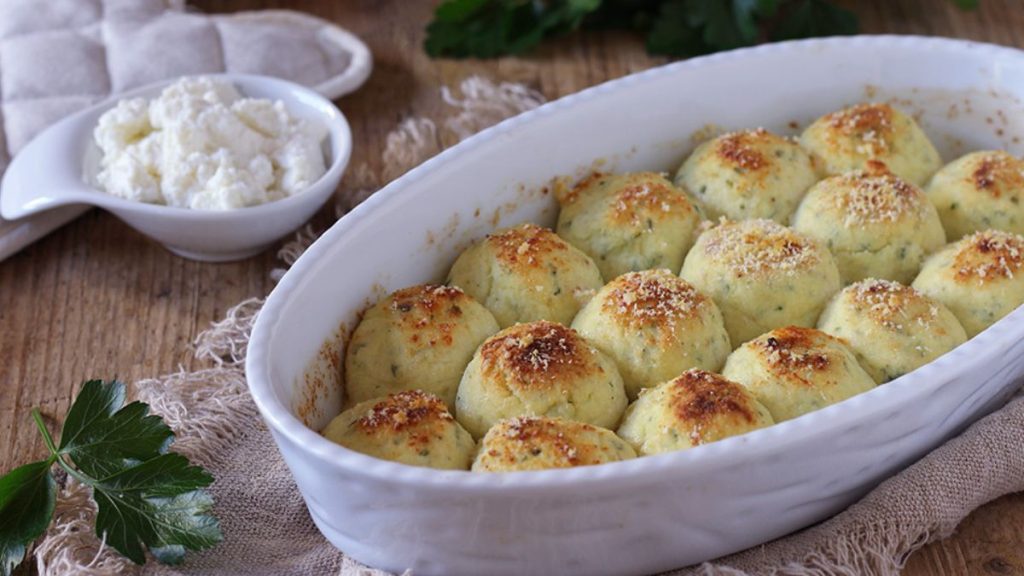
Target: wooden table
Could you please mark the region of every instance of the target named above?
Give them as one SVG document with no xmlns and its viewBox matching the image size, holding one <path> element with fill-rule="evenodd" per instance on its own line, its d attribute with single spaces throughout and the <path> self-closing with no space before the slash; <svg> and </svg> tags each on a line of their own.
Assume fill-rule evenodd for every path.
<svg viewBox="0 0 1024 576">
<path fill-rule="evenodd" d="M 93 211 L 0 265 L 0 471 L 43 455 L 45 447 L 29 420 L 29 409 L 38 405 L 46 415 L 62 416 L 83 378 L 116 376 L 129 381 L 195 366 L 190 345 L 197 333 L 243 298 L 266 295 L 273 286 L 268 273 L 278 263 L 272 251 L 239 263 L 203 264 L 177 258 L 106 213 Z M 374 169 L 386 135 L 401 119 L 415 115 L 439 117 L 443 106 L 437 87 L 454 84 L 471 73 L 527 83 L 552 99 L 607 80 L 657 65 L 665 60 L 647 57 L 638 38 L 621 32 L 581 33 L 552 42 L 528 57 L 481 61 L 429 60 L 420 47 L 432 4 L 400 0 L 305 0 L 299 1 L 207 0 L 195 3 L 208 13 L 279 7 L 306 11 L 337 22 L 364 38 L 375 54 L 375 73 L 363 89 L 337 102 L 352 122 L 356 142 L 353 166 L 365 161 Z M 953 537 L 926 547 L 911 558 L 905 573 L 912 576 L 939 574 L 1024 574 L 1024 493 L 996 500 L 972 514 Z M 939 0 L 846 1 L 858 11 L 865 32 L 946 35 L 1024 47 L 1024 9 L 1018 0 L 982 0 L 982 10 L 966 14 Z M 316 220 L 321 227 L 330 221 L 325 213 Z"/>
</svg>

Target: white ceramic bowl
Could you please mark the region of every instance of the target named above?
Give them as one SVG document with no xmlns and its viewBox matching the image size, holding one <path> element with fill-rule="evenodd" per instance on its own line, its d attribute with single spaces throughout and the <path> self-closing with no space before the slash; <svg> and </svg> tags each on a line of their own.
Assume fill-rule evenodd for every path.
<svg viewBox="0 0 1024 576">
<path fill-rule="evenodd" d="M 330 198 L 337 187 L 351 154 L 351 133 L 345 117 L 329 100 L 310 89 L 291 82 L 266 76 L 234 74 L 212 75 L 232 83 L 244 96 L 282 101 L 291 114 L 326 126 L 328 134 L 324 146 L 326 173 L 303 192 L 274 202 L 229 211 L 205 211 L 137 202 L 110 195 L 96 188 L 95 179 L 101 154 L 92 136 L 99 117 L 122 99 L 138 97 L 152 98 L 178 79 L 163 81 L 124 93 L 59 121 L 41 133 L 16 155 L 4 175 L 0 192 L 0 214 L 6 219 L 13 220 L 65 205 L 91 204 L 108 210 L 137 230 L 161 243 L 174 253 L 193 259 L 211 261 L 235 260 L 256 254 L 303 224 Z"/>
<path fill-rule="evenodd" d="M 508 474 L 481 474 L 410 467 L 367 457 L 326 441 L 315 431 L 337 413 L 341 394 L 337 367 L 340 344 L 331 335 L 351 329 L 363 308 L 388 290 L 442 278 L 462 246 L 500 225 L 529 220 L 552 224 L 556 205 L 543 187 L 553 176 L 583 172 L 597 160 L 607 170 L 674 169 L 708 123 L 730 128 L 761 126 L 788 133 L 824 113 L 864 100 L 892 100 L 918 117 L 947 159 L 967 150 L 1000 147 L 1022 153 L 1017 135 L 1024 135 L 1024 52 L 962 41 L 906 37 L 854 37 L 776 44 L 681 62 L 613 81 L 528 112 L 468 139 L 398 179 L 337 223 L 298 260 L 267 300 L 253 331 L 246 366 L 251 392 L 297 482 L 317 526 L 333 544 L 361 562 L 398 572 L 411 567 L 416 574 L 643 574 L 684 566 L 756 545 L 831 516 L 1005 400 L 1024 370 L 1024 310 L 1019 309 L 959 348 L 923 368 L 847 401 L 769 428 L 689 450 L 593 467 Z"/>
</svg>

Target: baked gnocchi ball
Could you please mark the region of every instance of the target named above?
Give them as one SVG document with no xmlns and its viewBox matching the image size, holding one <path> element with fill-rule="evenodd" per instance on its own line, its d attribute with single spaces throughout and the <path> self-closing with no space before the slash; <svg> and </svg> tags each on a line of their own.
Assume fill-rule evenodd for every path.
<svg viewBox="0 0 1024 576">
<path fill-rule="evenodd" d="M 870 160 L 883 162 L 893 173 L 918 186 L 923 186 L 931 175 L 941 167 L 941 159 L 936 149 L 914 120 L 888 104 L 880 103 L 864 103 L 828 114 L 813 122 L 801 135 L 800 142 L 811 154 L 819 171 L 824 175 L 839 175 L 849 171 L 864 168 Z"/>
<path fill-rule="evenodd" d="M 973 232 L 990 229 L 997 229 L 1020 234 L 1024 233 L 1024 161 L 1002 151 L 981 151 L 968 154 L 948 164 L 934 175 L 926 190 L 927 194 L 937 208 L 949 241 L 955 241 Z"/>
<path fill-rule="evenodd" d="M 500 421 L 489 430 L 481 442 L 480 449 L 472 465 L 472 470 L 478 472 L 504 472 L 538 470 L 593 465 L 635 458 L 636 454 L 632 447 L 609 430 L 589 424 L 556 418 L 530 417 L 517 417 Z"/>
<path fill-rule="evenodd" d="M 927 260 L 912 286 L 924 294 L 944 304 L 960 321 L 969 337 L 973 337 L 1024 303 L 1024 237 L 1012 233 L 994 230 L 987 230 L 970 235 L 942 249 Z"/>
<path fill-rule="evenodd" d="M 680 167 L 675 178 L 675 183 L 696 196 L 703 204 L 710 218 L 727 217 L 733 219 L 767 218 L 786 224 L 803 195 L 818 179 L 811 157 L 795 142 L 760 128 L 728 133 L 700 145 Z"/>
<path fill-rule="evenodd" d="M 772 425 L 774 421 L 766 408 L 742 386 L 715 373 L 693 369 L 656 387 L 644 390 L 639 399 L 628 408 L 617 434 L 630 443 L 642 456 L 690 448 Z"/>
<path fill-rule="evenodd" d="M 793 218 L 793 228 L 824 243 L 834 257 L 844 284 L 870 277 L 889 279 L 905 283 L 911 282 L 919 270 L 924 258 L 945 244 L 945 235 L 936 209 L 919 188 L 890 173 L 881 165 L 869 163 L 869 169 L 855 171 L 825 179 L 814 186 L 805 197 Z"/>
<path fill-rule="evenodd" d="M 819 329 L 843 340 L 854 354 L 865 371 L 879 384 L 892 380 L 928 363 L 965 342 L 967 338 L 965 331 L 951 311 L 942 304 L 922 294 L 913 288 L 889 280 L 868 279 L 844 288 L 827 306 L 819 320 Z"/>
<path fill-rule="evenodd" d="M 329 423 L 322 433 L 328 439 L 355 451 L 375 457 L 411 465 L 434 468 L 467 470 L 470 466 L 477 448 L 473 438 L 453 417 L 442 400 L 435 395 L 418 390 L 408 390 L 359 403 L 343 412 Z"/>
<path fill-rule="evenodd" d="M 450 271 L 447 283 L 459 287 L 490 310 L 502 328 L 518 322 L 545 320 L 569 324 L 582 305 L 603 283 L 599 269 L 588 256 L 563 240 L 550 230 L 536 225 L 527 223 L 493 233 L 464 251 L 457 259 Z"/>
<path fill-rule="evenodd" d="M 476 352 L 461 380 L 456 399 L 456 415 L 464 427 L 476 438 L 481 438 L 498 420 L 521 416 L 539 416 L 565 418 L 612 429 L 617 424 L 627 404 L 627 399 L 622 380 L 613 361 L 587 342 L 575 330 L 546 320 L 508 327 L 485 341 Z"/>
<path fill-rule="evenodd" d="M 838 402 L 873 388 L 876 384 L 871 377 L 858 363 L 854 355 L 839 339 L 812 328 L 790 326 L 773 330 L 743 345 L 730 355 L 723 370 L 723 376 L 744 385 L 768 410 L 776 422 L 788 420 Z"/>
<path fill-rule="evenodd" d="M 711 299 L 667 269 L 625 273 L 609 283 L 579 312 L 572 325 L 581 335 L 616 362 L 630 398 L 636 398 L 641 389 L 664 382 L 690 368 L 720 370 L 731 350 L 731 346 L 720 311 Z"/>
<path fill-rule="evenodd" d="M 773 328 L 788 325 L 814 326 L 827 301 L 840 287 L 839 273 L 830 253 L 814 239 L 785 227 L 770 219 L 737 221 L 723 220 L 701 233 L 684 263 L 680 276 L 704 294 L 710 295 L 721 311 L 733 348 Z"/>
<path fill-rule="evenodd" d="M 488 337 L 499 330 L 496 320 L 489 311 L 458 288 L 428 284 L 415 286 L 396 291 L 367 310 L 353 333 L 345 354 L 346 393 L 350 404 L 404 390 L 419 389 L 436 394 L 449 406 L 454 406 L 455 394 L 463 372 L 477 347 Z"/>
<path fill-rule="evenodd" d="M 595 173 L 558 197 L 561 208 L 556 229 L 558 235 L 591 257 L 606 280 L 630 271 L 665 267 L 678 270 L 693 241 L 701 217 L 685 194 L 659 174 L 646 172 L 615 175 Z"/>
</svg>

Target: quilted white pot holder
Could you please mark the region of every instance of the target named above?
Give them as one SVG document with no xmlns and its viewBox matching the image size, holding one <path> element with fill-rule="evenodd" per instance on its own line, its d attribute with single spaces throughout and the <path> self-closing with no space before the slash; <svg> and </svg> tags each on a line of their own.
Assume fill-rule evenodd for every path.
<svg viewBox="0 0 1024 576">
<path fill-rule="evenodd" d="M 307 85 L 332 99 L 353 91 L 363 84 L 373 67 L 370 52 L 358 38 L 341 28 L 318 18 L 291 11 L 260 11 L 211 16 L 186 11 L 182 0 L 0 0 L 0 176 L 14 154 L 40 131 L 62 117 L 117 93 L 153 82 L 182 75 L 225 72 L 272 75 Z M 0 261 L 86 211 L 89 207 L 70 206 L 17 221 L 0 221 Z"/>
</svg>

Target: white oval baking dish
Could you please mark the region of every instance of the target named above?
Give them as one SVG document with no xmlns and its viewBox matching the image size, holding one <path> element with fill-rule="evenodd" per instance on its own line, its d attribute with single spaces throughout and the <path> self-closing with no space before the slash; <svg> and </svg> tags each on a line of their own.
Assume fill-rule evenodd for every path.
<svg viewBox="0 0 1024 576">
<path fill-rule="evenodd" d="M 464 141 L 398 179 L 339 221 L 298 260 L 267 300 L 252 333 L 246 366 L 251 393 L 273 434 L 318 527 L 335 546 L 370 566 L 418 574 L 645 574 L 696 563 L 773 539 L 832 515 L 1005 400 L 1024 371 L 1024 310 L 1019 309 L 959 348 L 911 374 L 842 403 L 772 427 L 690 450 L 594 467 L 513 474 L 479 474 L 415 468 L 367 457 L 326 441 L 315 431 L 337 412 L 341 394 L 336 367 L 340 349 L 331 336 L 353 326 L 361 310 L 386 291 L 442 277 L 461 248 L 495 227 L 529 220 L 552 224 L 557 209 L 543 186 L 554 176 L 579 173 L 596 164 L 605 170 L 673 169 L 710 123 L 726 128 L 763 126 L 789 134 L 820 114 L 863 100 L 890 100 L 916 114 L 947 160 L 967 150 L 1002 147 L 1020 155 L 1024 123 L 1024 53 L 1006 48 L 953 40 L 907 37 L 852 37 L 767 45 L 673 64 L 603 84 L 528 112 Z"/>
</svg>

